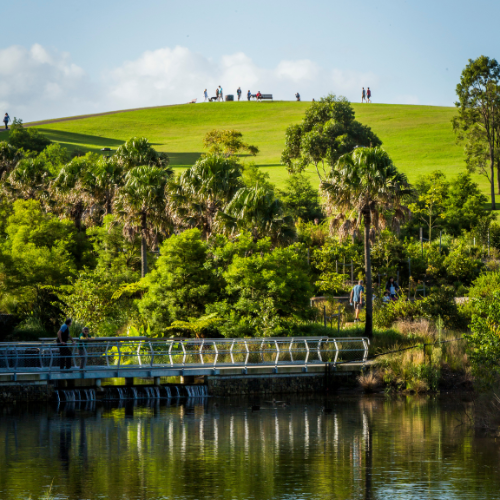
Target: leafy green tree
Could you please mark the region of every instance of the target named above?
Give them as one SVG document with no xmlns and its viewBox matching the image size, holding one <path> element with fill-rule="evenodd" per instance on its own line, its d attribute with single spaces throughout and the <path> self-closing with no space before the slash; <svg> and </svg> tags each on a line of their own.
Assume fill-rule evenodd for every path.
<svg viewBox="0 0 500 500">
<path fill-rule="evenodd" d="M 467 340 L 468 348 L 467 354 L 472 366 L 473 372 L 477 377 L 488 383 L 493 382 L 500 372 L 500 366 L 498 362 L 500 358 L 500 291 L 496 289 L 493 293 L 493 300 L 487 301 L 473 298 L 474 312 L 470 326 L 471 333 L 465 335 Z"/>
<path fill-rule="evenodd" d="M 319 203 L 319 195 L 317 189 L 314 189 L 309 180 L 303 173 L 290 175 L 285 181 L 285 190 L 277 190 L 277 194 L 283 203 L 284 207 L 286 213 L 294 218 L 294 220 L 300 219 L 306 221 L 311 221 L 315 219 L 321 219 L 323 215 Z"/>
<path fill-rule="evenodd" d="M 198 227 L 206 237 L 211 236 L 215 219 L 220 210 L 222 210 L 243 185 L 241 174 L 242 168 L 234 158 L 227 158 L 218 154 L 211 154 L 197 161 L 193 166 L 182 173 L 178 181 L 173 183 L 170 187 L 170 204 L 179 224 L 185 227 Z"/>
<path fill-rule="evenodd" d="M 295 326 L 309 318 L 310 313 L 309 302 L 313 289 L 308 278 L 307 256 L 302 245 L 294 245 L 284 248 L 276 248 L 271 251 L 271 241 L 267 239 L 260 243 L 260 252 L 247 256 L 235 255 L 224 276 L 227 283 L 226 291 L 228 299 L 209 306 L 207 310 L 218 315 L 225 322 L 218 328 L 226 337 L 286 335 Z"/>
<path fill-rule="evenodd" d="M 157 260 L 155 269 L 144 278 L 144 283 L 147 287 L 147 291 L 138 303 L 138 307 L 144 322 L 150 325 L 155 332 L 160 333 L 174 321 L 191 321 L 204 315 L 206 306 L 217 298 L 217 283 L 213 272 L 207 264 L 209 248 L 207 242 L 202 239 L 202 232 L 198 229 L 190 229 L 178 235 L 174 235 L 163 242 L 160 249 L 161 256 Z"/>
<path fill-rule="evenodd" d="M 70 156 L 68 151 L 65 147 L 58 143 L 54 143 L 49 145 L 38 155 L 38 159 L 44 163 L 45 163 L 45 168 L 49 171 L 52 176 L 56 177 L 60 170 L 64 165 L 70 161 Z"/>
<path fill-rule="evenodd" d="M 14 121 L 11 127 L 8 139 L 9 143 L 16 148 L 22 148 L 28 151 L 34 151 L 39 153 L 52 143 L 51 141 L 36 129 L 32 127 L 24 129 L 22 121 L 23 120 L 14 118 Z"/>
<path fill-rule="evenodd" d="M 54 216 L 43 211 L 39 202 L 32 200 L 16 200 L 13 205 L 13 212 L 9 216 L 4 230 L 7 237 L 0 245 L 0 288 L 15 297 L 18 303 L 18 312 L 25 316 L 32 315 L 37 317 L 48 327 L 53 326 L 52 321 L 57 321 L 60 310 L 52 304 L 58 300 L 51 291 L 51 287 L 57 287 L 67 283 L 76 273 L 75 257 L 77 253 L 74 225 L 67 221 L 61 221 Z"/>
<path fill-rule="evenodd" d="M 420 177 L 414 185 L 417 198 L 415 202 L 409 205 L 409 207 L 417 223 L 427 225 L 427 238 L 432 241 L 432 230 L 443 226 L 443 219 L 445 218 L 444 209 L 445 201 L 448 195 L 449 184 L 444 173 L 440 171 L 435 171 L 430 174 Z"/>
<path fill-rule="evenodd" d="M 464 230 L 470 231 L 476 230 L 484 243 L 486 242 L 488 229 L 495 215 L 483 208 L 488 199 L 482 194 L 477 183 L 474 183 L 469 173 L 460 173 L 450 184 L 446 199 L 444 203 L 445 214 L 444 216 L 446 229 L 451 234 L 457 236 Z"/>
<path fill-rule="evenodd" d="M 241 132 L 234 130 L 224 130 L 214 129 L 206 134 L 203 143 L 209 154 L 222 155 L 227 157 L 235 155 L 242 151 L 246 151 L 253 156 L 256 156 L 259 152 L 259 147 L 245 143 L 242 139 L 243 135 Z"/>
<path fill-rule="evenodd" d="M 257 186 L 253 188 L 243 188 L 237 191 L 233 198 L 217 216 L 215 227 L 226 235 L 234 235 L 243 231 L 249 231 L 256 240 L 269 236 L 275 244 L 288 242 L 294 238 L 295 234 L 292 217 L 285 215 L 283 204 L 275 195 L 273 191 Z"/>
<path fill-rule="evenodd" d="M 134 311 L 132 300 L 124 296 L 117 300 L 113 296 L 122 284 L 127 282 L 123 280 L 124 275 L 114 275 L 99 267 L 94 270 L 82 270 L 70 285 L 63 285 L 58 288 L 56 293 L 62 305 L 66 317 L 70 317 L 89 327 L 93 336 L 116 336 L 119 329 L 125 325 L 130 316 Z"/>
<path fill-rule="evenodd" d="M 139 234 L 141 238 L 141 274 L 143 278 L 148 273 L 147 258 L 147 248 L 158 245 L 158 235 L 167 231 L 170 222 L 166 212 L 167 186 L 171 171 L 159 167 L 141 166 L 130 168 L 126 175 L 124 184 L 118 189 L 114 204 L 116 212 L 116 220 L 123 224 L 124 233 L 132 240 Z"/>
<path fill-rule="evenodd" d="M 257 167 L 254 162 L 250 162 L 242 165 L 242 181 L 246 187 L 252 188 L 258 185 L 274 191 L 274 185 L 269 181 L 270 177 L 269 172 L 264 172 L 261 168 Z"/>
<path fill-rule="evenodd" d="M 285 139 L 285 148 L 282 153 L 281 160 L 282 164 L 287 166 L 289 173 L 302 173 L 310 164 L 314 165 L 320 178 L 325 176 L 325 164 L 332 167 L 342 155 L 349 153 L 359 146 L 374 147 L 382 144 L 379 138 L 366 126 L 355 120 L 355 112 L 347 99 L 330 94 L 311 105 L 308 109 L 302 123 L 288 127 Z M 318 167 L 321 163 L 323 170 L 321 175 Z"/>
<path fill-rule="evenodd" d="M 498 122 L 500 106 L 500 66 L 496 60 L 485 56 L 481 56 L 474 60 L 470 60 L 462 72 L 460 83 L 456 86 L 458 115 L 453 122 L 455 131 L 468 142 L 470 150 L 474 150 L 477 146 L 481 135 L 486 142 L 489 155 L 489 173 L 492 209 L 495 210 L 495 165 L 499 169 L 497 173 L 498 185 L 500 191 L 500 166 L 497 162 L 496 148 L 497 144 L 497 131 L 500 126 Z M 484 148 L 483 153 L 477 151 L 476 159 L 484 161 Z"/>
<path fill-rule="evenodd" d="M 372 275 L 370 251 L 371 237 L 370 230 L 378 228 L 383 220 L 383 212 L 391 211 L 393 226 L 405 217 L 407 212 L 402 204 L 403 198 L 411 193 L 406 176 L 398 171 L 387 153 L 379 148 L 359 148 L 352 153 L 343 156 L 335 165 L 326 179 L 321 182 L 320 188 L 325 196 L 325 204 L 329 212 L 336 215 L 332 224 L 339 226 L 339 232 L 340 238 L 361 226 L 362 222 L 364 228 L 365 274 L 366 284 L 366 321 L 365 332 L 367 336 L 372 336 L 373 332 L 372 317 Z"/>
<path fill-rule="evenodd" d="M 134 137 L 125 142 L 124 144 L 118 147 L 114 155 L 116 161 L 127 170 L 134 167 L 146 165 L 152 167 L 157 167 L 165 170 L 169 164 L 169 156 L 165 153 L 156 151 L 145 137 Z"/>
</svg>

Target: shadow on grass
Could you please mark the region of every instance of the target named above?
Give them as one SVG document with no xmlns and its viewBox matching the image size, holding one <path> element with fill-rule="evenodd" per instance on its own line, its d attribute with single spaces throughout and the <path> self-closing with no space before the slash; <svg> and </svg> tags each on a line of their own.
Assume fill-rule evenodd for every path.
<svg viewBox="0 0 500 500">
<path fill-rule="evenodd" d="M 89 151 L 94 151 L 104 147 L 117 147 L 124 143 L 124 141 L 105 137 L 101 137 L 93 135 L 75 133 L 51 129 L 46 129 L 40 128 L 40 132 L 52 141 L 60 143 L 65 146 L 74 148 L 75 146 Z"/>
</svg>

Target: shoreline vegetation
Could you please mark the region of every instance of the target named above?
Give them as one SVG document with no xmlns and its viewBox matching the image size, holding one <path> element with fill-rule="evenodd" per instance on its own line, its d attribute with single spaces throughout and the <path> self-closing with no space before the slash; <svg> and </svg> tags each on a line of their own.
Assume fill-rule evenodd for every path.
<svg viewBox="0 0 500 500">
<path fill-rule="evenodd" d="M 18 319 L 9 332 L 0 332 L 5 341 L 52 336 L 67 316 L 73 319 L 71 335 L 76 337 L 87 326 L 92 336 L 145 335 L 159 339 L 169 337 L 263 337 L 337 335 L 323 323 L 341 308 L 342 334 L 370 337 L 370 369 L 358 379 L 362 390 L 417 393 L 496 386 L 500 345 L 496 326 L 500 320 L 500 228 L 495 212 L 486 208 L 488 200 L 469 172 L 461 172 L 452 179 L 438 169 L 420 176 L 412 183 L 398 169 L 375 130 L 358 120 L 354 108 L 345 98 L 330 95 L 307 106 L 300 121 L 279 132 L 283 147 L 280 159 L 286 179 L 279 188 L 254 160 L 267 155 L 264 137 L 232 129 L 211 129 L 199 138 L 204 150 L 187 170 L 173 170 L 171 156 L 144 137 L 134 137 L 125 142 L 114 138 L 113 151 L 82 154 L 52 142 L 38 128 L 26 128 L 16 119 L 5 143 L 0 141 L 0 312 Z M 365 283 L 362 323 L 352 325 L 353 309 L 344 300 L 359 279 Z M 390 301 L 390 277 L 397 280 L 399 293 Z M 310 181 L 309 172 L 317 172 L 319 191 Z M 311 299 L 328 298 L 317 307 L 310 307 Z"/>
</svg>

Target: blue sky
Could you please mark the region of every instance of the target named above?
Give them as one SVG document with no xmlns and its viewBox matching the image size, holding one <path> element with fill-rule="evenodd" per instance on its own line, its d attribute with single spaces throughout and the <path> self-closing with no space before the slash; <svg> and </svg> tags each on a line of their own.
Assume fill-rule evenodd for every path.
<svg viewBox="0 0 500 500">
<path fill-rule="evenodd" d="M 306 101 L 333 92 L 357 102 L 362 86 L 371 86 L 374 102 L 453 105 L 455 85 L 467 60 L 483 54 L 500 59 L 497 20 L 500 14 L 500 3 L 485 0 L 364 1 L 311 0 L 307 1 L 240 1 L 100 0 L 17 0 L 2 2 L 2 42 L 0 46 L 0 111 L 29 120 L 134 107 L 178 103 L 201 97 L 205 87 L 212 93 L 220 83 L 226 93 L 234 93 L 237 87 L 274 94 L 278 99 L 291 99 L 298 90 Z"/>
</svg>

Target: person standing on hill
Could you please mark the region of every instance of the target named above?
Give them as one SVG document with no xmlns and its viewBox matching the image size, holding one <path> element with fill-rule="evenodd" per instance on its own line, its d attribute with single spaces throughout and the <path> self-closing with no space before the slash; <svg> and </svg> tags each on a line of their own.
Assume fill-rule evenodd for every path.
<svg viewBox="0 0 500 500">
<path fill-rule="evenodd" d="M 298 91 L 295 95 L 297 102 L 300 102 L 300 95 Z"/>
<path fill-rule="evenodd" d="M 208 93 L 206 88 L 204 91 L 204 101 L 206 102 L 208 99 Z"/>
<path fill-rule="evenodd" d="M 362 89 L 362 102 L 363 104 L 366 100 L 366 92 L 364 86 Z"/>
<path fill-rule="evenodd" d="M 239 102 L 242 94 L 241 87 L 239 87 L 237 91 L 238 100 Z"/>
<path fill-rule="evenodd" d="M 223 101 L 223 90 L 221 86 L 219 84 L 219 96 L 221 101 Z"/>
<path fill-rule="evenodd" d="M 251 92 L 252 91 L 248 90 L 247 95 L 247 100 L 250 101 L 251 99 Z"/>
<path fill-rule="evenodd" d="M 220 89 L 216 88 L 216 94 L 215 92 L 216 96 L 215 94 L 216 101 L 219 101 L 219 90 Z"/>
<path fill-rule="evenodd" d="M 5 129 L 8 130 L 8 124 L 10 120 L 10 118 L 8 114 L 9 113 L 5 113 L 5 115 L 3 121 L 5 125 Z"/>
<path fill-rule="evenodd" d="M 367 102 L 370 103 L 371 103 L 371 91 L 369 87 L 367 89 Z"/>
<path fill-rule="evenodd" d="M 364 291 L 363 282 L 361 279 L 356 286 L 354 286 L 350 294 L 350 305 L 354 306 L 355 312 L 355 318 L 354 322 L 359 322 L 359 314 L 361 309 L 363 305 Z"/>
</svg>

